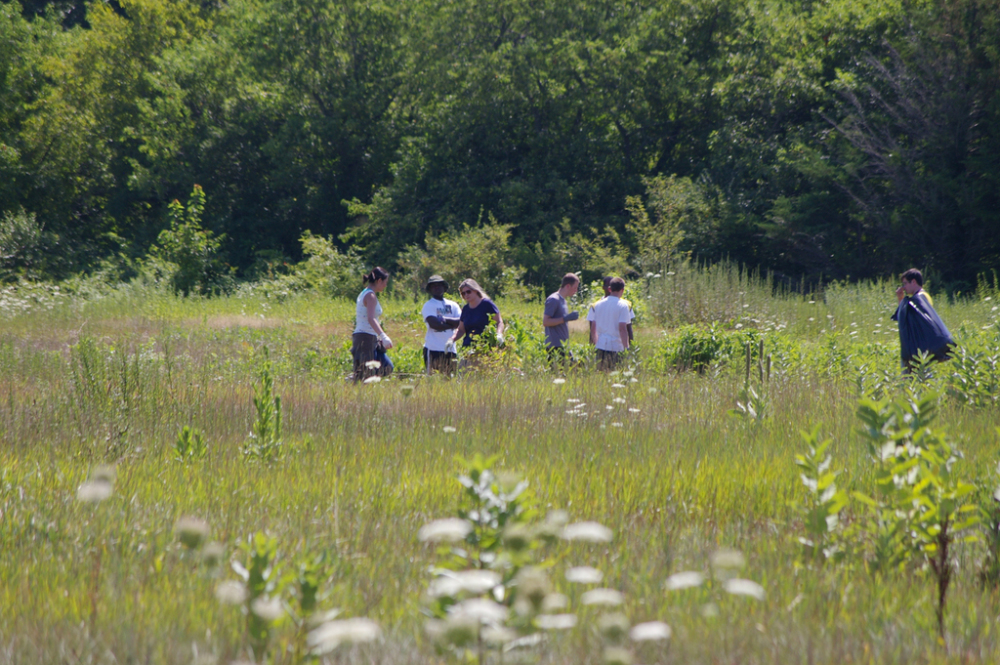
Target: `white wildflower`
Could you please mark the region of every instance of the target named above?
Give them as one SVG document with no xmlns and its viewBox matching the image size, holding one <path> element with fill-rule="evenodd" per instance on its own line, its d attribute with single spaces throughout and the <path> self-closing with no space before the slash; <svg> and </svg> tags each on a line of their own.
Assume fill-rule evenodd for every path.
<svg viewBox="0 0 1000 665">
<path fill-rule="evenodd" d="M 418 533 L 418 539 L 422 542 L 457 542 L 462 540 L 472 531 L 472 525 L 467 521 L 457 518 L 447 518 L 436 520 L 421 527 Z"/>
<path fill-rule="evenodd" d="M 209 532 L 209 526 L 206 521 L 197 517 L 185 516 L 177 520 L 174 527 L 174 532 L 179 541 L 188 549 L 196 549 L 207 539 Z"/>
<path fill-rule="evenodd" d="M 704 577 L 701 573 L 693 571 L 687 571 L 674 574 L 667 578 L 665 585 L 667 590 L 680 590 L 700 586 L 704 581 Z"/>
<path fill-rule="evenodd" d="M 322 655 L 332 651 L 342 644 L 351 644 L 366 643 L 374 641 L 381 635 L 381 630 L 377 623 L 367 618 L 352 618 L 348 619 L 329 621 L 323 624 L 308 634 L 307 643 L 314 655 Z"/>
<path fill-rule="evenodd" d="M 253 614 L 264 621 L 269 622 L 277 621 L 284 613 L 280 600 L 276 598 L 269 598 L 262 596 L 253 601 L 250 608 Z"/>
<path fill-rule="evenodd" d="M 763 587 L 759 584 L 750 580 L 736 578 L 728 580 L 723 583 L 724 590 L 731 594 L 749 596 L 761 601 L 765 599 L 765 592 Z"/>
<path fill-rule="evenodd" d="M 655 621 L 634 625 L 629 634 L 631 639 L 636 642 L 660 640 L 665 640 L 671 638 L 672 632 L 670 626 L 662 622 Z"/>
<path fill-rule="evenodd" d="M 603 579 L 603 574 L 601 571 L 589 566 L 579 566 L 567 569 L 565 576 L 567 581 L 582 584 L 595 584 L 600 583 Z"/>
<path fill-rule="evenodd" d="M 577 622 L 577 617 L 573 614 L 558 614 L 554 615 L 539 615 L 536 620 L 539 627 L 544 630 L 567 630 L 573 628 Z"/>
<path fill-rule="evenodd" d="M 461 602 L 454 605 L 449 608 L 449 612 L 456 616 L 467 617 L 478 621 L 483 624 L 498 623 L 503 622 L 507 617 L 508 608 L 491 600 L 479 598 L 473 598 Z"/>
<path fill-rule="evenodd" d="M 87 503 L 97 503 L 110 497 L 113 492 L 112 484 L 102 480 L 96 481 L 88 481 L 84 483 L 77 489 L 77 500 Z"/>
<path fill-rule="evenodd" d="M 610 542 L 612 539 L 612 531 L 608 528 L 596 522 L 588 521 L 571 524 L 565 527 L 561 533 L 561 537 L 566 540 L 571 541 L 578 540 L 597 543 L 604 542 Z"/>
<path fill-rule="evenodd" d="M 722 549 L 715 552 L 711 557 L 711 564 L 714 569 L 742 569 L 745 565 L 745 557 L 738 551 L 730 549 Z"/>
<path fill-rule="evenodd" d="M 215 587 L 215 595 L 218 601 L 224 604 L 233 605 L 241 605 L 246 599 L 248 594 L 244 585 L 237 581 L 230 580 L 222 582 Z"/>
<path fill-rule="evenodd" d="M 624 601 L 624 597 L 622 593 L 616 590 L 608 588 L 600 588 L 585 592 L 581 597 L 581 601 L 583 605 L 603 605 L 614 606 L 621 605 Z"/>
</svg>

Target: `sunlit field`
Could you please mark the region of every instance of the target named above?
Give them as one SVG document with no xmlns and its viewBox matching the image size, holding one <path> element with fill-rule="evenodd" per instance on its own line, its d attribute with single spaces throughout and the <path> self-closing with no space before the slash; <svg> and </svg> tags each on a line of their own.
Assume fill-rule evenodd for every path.
<svg viewBox="0 0 1000 665">
<path fill-rule="evenodd" d="M 550 367 L 541 348 L 541 303 L 498 302 L 511 327 L 505 349 L 451 379 L 421 374 L 422 322 L 412 299 L 386 297 L 384 322 L 397 347 L 395 375 L 365 386 L 347 381 L 354 302 L 244 290 L 220 299 L 178 298 L 151 287 L 60 294 L 49 286 L 3 290 L 0 306 L 0 663 L 229 663 L 636 662 L 637 663 L 941 663 L 998 662 L 999 550 L 990 519 L 999 482 L 1000 331 L 995 288 L 951 300 L 935 293 L 937 309 L 960 344 L 960 358 L 901 377 L 892 284 L 833 285 L 821 293 L 796 293 L 731 269 L 651 276 L 634 284 L 637 348 L 615 374 L 597 372 L 589 362 L 584 322 L 572 331 L 577 367 Z M 937 409 L 927 426 L 952 453 L 945 466 L 926 461 L 929 487 L 970 487 L 947 499 L 955 533 L 946 567 L 951 573 L 940 633 L 934 555 L 907 521 L 888 546 L 886 514 L 898 513 L 873 459 L 858 400 L 896 399 Z M 465 588 L 444 599 L 427 590 L 456 557 L 420 529 L 465 507 L 460 480 L 479 453 L 499 496 L 524 481 L 519 528 L 498 529 L 494 551 L 482 561 L 499 576 L 485 591 Z M 844 502 L 835 519 L 810 523 L 809 511 L 830 503 L 833 492 L 811 486 L 799 456 L 827 438 L 834 489 Z M 479 596 L 503 612 L 467 641 L 449 622 L 448 607 Z M 355 617 L 360 631 L 329 640 L 330 626 Z M 612 531 L 574 535 L 563 523 L 596 522 Z M 545 588 L 545 599 L 528 608 L 529 582 Z M 903 418 L 883 431 L 905 438 Z M 271 409 L 272 425 L 262 424 L 261 403 Z"/>
</svg>

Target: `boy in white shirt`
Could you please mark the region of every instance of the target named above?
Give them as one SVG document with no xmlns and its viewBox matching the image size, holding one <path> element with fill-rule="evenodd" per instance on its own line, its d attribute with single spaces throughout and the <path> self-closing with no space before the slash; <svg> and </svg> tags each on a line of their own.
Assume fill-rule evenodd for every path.
<svg viewBox="0 0 1000 665">
<path fill-rule="evenodd" d="M 610 281 L 610 294 L 593 306 L 588 313 L 588 320 L 591 324 L 591 343 L 596 346 L 598 364 L 601 369 L 613 369 L 618 363 L 619 353 L 628 349 L 630 345 L 628 326 L 633 319 L 629 306 L 621 299 L 625 286 L 624 279 L 616 277 Z"/>
<path fill-rule="evenodd" d="M 427 325 L 423 353 L 426 372 L 441 371 L 452 374 L 457 358 L 454 345 L 449 342 L 454 329 L 458 327 L 461 308 L 457 303 L 443 297 L 449 285 L 440 275 L 432 275 L 425 286 L 431 297 L 423 306 L 421 316 Z"/>
</svg>

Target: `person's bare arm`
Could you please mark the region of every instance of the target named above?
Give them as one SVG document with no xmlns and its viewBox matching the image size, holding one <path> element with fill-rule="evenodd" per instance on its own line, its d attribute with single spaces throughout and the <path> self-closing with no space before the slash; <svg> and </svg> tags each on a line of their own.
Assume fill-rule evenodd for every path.
<svg viewBox="0 0 1000 665">
<path fill-rule="evenodd" d="M 497 335 L 503 336 L 504 328 L 504 324 L 500 313 L 496 312 L 494 316 L 495 318 Z"/>
<path fill-rule="evenodd" d="M 628 323 L 627 326 L 627 330 L 628 338 L 630 343 L 632 342 L 634 338 L 633 333 L 633 328 L 632 323 Z"/>
<path fill-rule="evenodd" d="M 455 342 L 459 339 L 465 336 L 465 328 L 464 323 L 460 321 L 456 330 L 452 336 L 450 341 Z"/>
<path fill-rule="evenodd" d="M 628 328 L 629 324 L 623 323 L 619 323 L 618 327 L 623 347 L 626 350 L 630 348 L 630 340 Z"/>
<path fill-rule="evenodd" d="M 369 293 L 365 296 L 364 301 L 366 308 L 368 323 L 375 332 L 378 337 L 382 340 L 386 349 L 392 348 L 392 343 L 390 339 L 386 344 L 387 337 L 376 317 L 376 313 L 377 299 L 374 293 Z"/>
<path fill-rule="evenodd" d="M 424 320 L 431 329 L 437 332 L 441 332 L 455 329 L 459 324 L 459 319 L 439 316 L 429 316 Z"/>
<path fill-rule="evenodd" d="M 589 321 L 590 335 L 589 334 L 590 340 L 590 345 L 596 345 L 597 338 L 596 329 L 596 322 L 592 321 Z"/>
</svg>

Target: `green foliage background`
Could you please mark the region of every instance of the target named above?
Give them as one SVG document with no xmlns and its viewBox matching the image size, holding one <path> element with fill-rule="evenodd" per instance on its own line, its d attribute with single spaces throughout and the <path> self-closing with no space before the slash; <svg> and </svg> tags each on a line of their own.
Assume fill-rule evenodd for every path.
<svg viewBox="0 0 1000 665">
<path fill-rule="evenodd" d="M 1000 37 L 998 0 L 828 0 L 821 2 L 538 0 L 503 0 L 485 5 L 474 0 L 235 0 L 224 2 L 121 0 L 113 3 L 33 0 L 0 3 L 0 215 L 33 215 L 51 247 L 43 272 L 57 276 L 94 269 L 103 259 L 143 257 L 169 223 L 169 204 L 200 184 L 207 197 L 202 224 L 224 241 L 223 258 L 245 278 L 284 258 L 299 260 L 303 233 L 332 238 L 366 262 L 393 267 L 401 254 L 490 220 L 511 229 L 509 267 L 521 267 L 528 282 L 552 288 L 560 270 L 648 269 L 679 254 L 711 261 L 726 257 L 789 277 L 877 277 L 915 265 L 930 271 L 949 290 L 969 290 L 979 273 L 996 267 L 1000 253 Z M 650 224 L 636 223 L 640 204 L 649 214 Z M 667 233 L 668 241 L 650 243 L 650 231 Z"/>
</svg>

